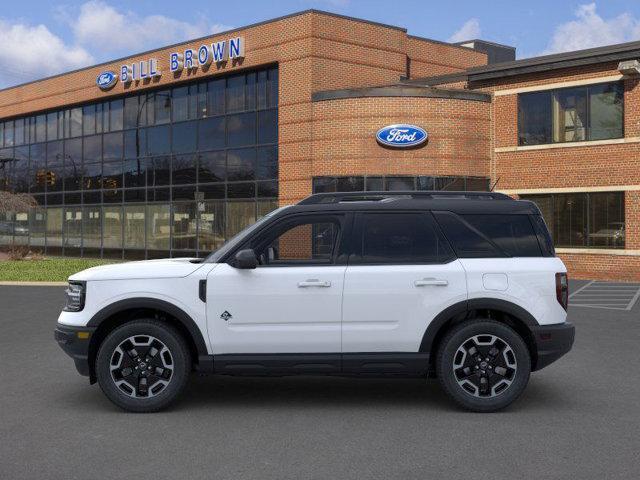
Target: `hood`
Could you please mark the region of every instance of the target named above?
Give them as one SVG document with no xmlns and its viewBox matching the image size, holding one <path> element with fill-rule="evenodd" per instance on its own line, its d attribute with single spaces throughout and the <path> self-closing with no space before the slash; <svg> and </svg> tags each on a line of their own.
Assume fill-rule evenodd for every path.
<svg viewBox="0 0 640 480">
<path fill-rule="evenodd" d="M 160 279 L 167 278 L 177 278 L 186 277 L 201 267 L 203 263 L 192 263 L 197 258 L 177 258 L 175 259 L 164 259 L 156 260 L 138 261 L 92 267 L 72 275 L 68 280 L 83 281 L 108 280 Z"/>
</svg>

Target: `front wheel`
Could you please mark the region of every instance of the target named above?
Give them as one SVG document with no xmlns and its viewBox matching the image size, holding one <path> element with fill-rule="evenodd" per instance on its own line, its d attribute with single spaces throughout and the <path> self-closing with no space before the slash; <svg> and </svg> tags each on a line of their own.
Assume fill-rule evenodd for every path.
<svg viewBox="0 0 640 480">
<path fill-rule="evenodd" d="M 99 348 L 96 360 L 96 372 L 98 383 L 105 394 L 115 405 L 132 412 L 153 412 L 164 408 L 174 401 L 186 384 L 190 372 L 191 362 L 189 350 L 183 338 L 173 327 L 155 320 L 147 319 L 127 323 L 113 330 L 105 339 Z"/>
<path fill-rule="evenodd" d="M 492 412 L 506 407 L 518 398 L 527 385 L 531 367 L 530 353 L 523 339 L 511 327 L 492 320 L 470 320 L 455 326 L 444 338 L 439 348 L 437 360 L 437 374 L 441 384 L 446 392 L 456 403 L 469 410 L 479 412 Z"/>
</svg>

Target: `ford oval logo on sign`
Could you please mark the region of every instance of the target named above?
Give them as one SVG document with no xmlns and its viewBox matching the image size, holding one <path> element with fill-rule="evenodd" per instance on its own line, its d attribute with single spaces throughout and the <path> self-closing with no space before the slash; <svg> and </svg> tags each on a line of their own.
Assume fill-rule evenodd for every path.
<svg viewBox="0 0 640 480">
<path fill-rule="evenodd" d="M 114 86 L 117 81 L 118 77 L 115 73 L 110 71 L 106 71 L 101 73 L 96 79 L 96 83 L 99 88 L 103 90 L 107 90 Z"/>
<path fill-rule="evenodd" d="M 414 125 L 404 124 L 397 124 L 387 126 L 379 130 L 376 135 L 378 142 L 386 146 L 397 148 L 408 148 L 418 146 L 426 142 L 428 136 L 427 132 L 423 129 Z"/>
</svg>

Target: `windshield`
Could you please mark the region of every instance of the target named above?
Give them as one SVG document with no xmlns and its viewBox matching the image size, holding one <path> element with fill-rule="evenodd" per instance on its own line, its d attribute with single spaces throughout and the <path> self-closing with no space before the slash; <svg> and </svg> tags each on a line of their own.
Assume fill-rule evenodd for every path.
<svg viewBox="0 0 640 480">
<path fill-rule="evenodd" d="M 245 237 L 246 237 L 266 223 L 271 217 L 289 207 L 287 206 L 274 210 L 258 220 L 257 222 L 246 227 L 229 239 L 218 249 L 209 254 L 203 261 L 209 263 L 216 263 L 230 251 L 243 242 Z"/>
</svg>

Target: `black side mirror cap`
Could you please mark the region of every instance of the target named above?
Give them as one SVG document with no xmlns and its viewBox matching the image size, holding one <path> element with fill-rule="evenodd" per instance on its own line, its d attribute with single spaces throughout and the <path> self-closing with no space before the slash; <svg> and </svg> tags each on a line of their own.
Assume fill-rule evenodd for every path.
<svg viewBox="0 0 640 480">
<path fill-rule="evenodd" d="M 253 249 L 245 249 L 237 252 L 235 256 L 235 267 L 241 269 L 254 269 L 257 267 L 258 263 L 256 255 Z"/>
</svg>

